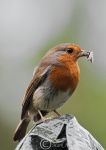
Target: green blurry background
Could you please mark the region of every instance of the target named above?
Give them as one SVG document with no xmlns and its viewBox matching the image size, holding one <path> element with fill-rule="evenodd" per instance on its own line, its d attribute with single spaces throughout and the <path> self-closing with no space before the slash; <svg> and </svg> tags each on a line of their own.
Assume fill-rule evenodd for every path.
<svg viewBox="0 0 106 150">
<path fill-rule="evenodd" d="M 71 98 L 59 111 L 63 114 L 67 113 L 75 115 L 81 125 L 91 132 L 94 137 L 101 143 L 104 148 L 106 148 L 106 80 L 106 46 L 105 42 L 106 36 L 106 20 L 105 16 L 106 12 L 106 1 L 104 0 L 63 0 L 45 0 L 47 1 L 39 0 L 40 1 L 34 0 L 15 0 L 17 1 L 9 0 L 0 0 L 0 150 L 10 150 L 14 149 L 16 145 L 12 139 L 13 133 L 19 121 L 20 115 L 22 98 L 25 90 L 32 76 L 33 70 L 37 63 L 47 50 L 53 46 L 62 42 L 70 42 L 79 44 L 83 49 L 90 50 L 94 51 L 95 62 L 92 64 L 83 59 L 78 61 L 80 65 L 81 71 L 81 79 L 78 87 L 74 94 Z"/>
</svg>

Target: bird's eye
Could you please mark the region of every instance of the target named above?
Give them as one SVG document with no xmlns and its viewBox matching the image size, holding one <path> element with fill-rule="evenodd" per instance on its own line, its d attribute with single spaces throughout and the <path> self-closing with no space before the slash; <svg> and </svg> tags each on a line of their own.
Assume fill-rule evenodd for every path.
<svg viewBox="0 0 106 150">
<path fill-rule="evenodd" d="M 73 53 L 73 49 L 71 48 L 69 48 L 66 50 L 68 54 L 69 54 Z"/>
</svg>

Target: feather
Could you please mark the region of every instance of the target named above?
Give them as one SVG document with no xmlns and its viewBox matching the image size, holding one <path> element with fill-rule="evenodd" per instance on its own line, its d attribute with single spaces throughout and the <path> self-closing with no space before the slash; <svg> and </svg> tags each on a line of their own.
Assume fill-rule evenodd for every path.
<svg viewBox="0 0 106 150">
<path fill-rule="evenodd" d="M 30 82 L 30 83 L 27 89 L 23 100 L 22 107 L 21 119 L 25 119 L 24 118 L 27 112 L 31 101 L 34 93 L 35 91 L 38 87 L 38 86 L 42 84 L 47 77 L 51 69 L 51 66 L 46 67 L 48 68 L 42 67 L 39 68 L 41 69 L 37 69 L 35 73 L 35 74 Z"/>
</svg>

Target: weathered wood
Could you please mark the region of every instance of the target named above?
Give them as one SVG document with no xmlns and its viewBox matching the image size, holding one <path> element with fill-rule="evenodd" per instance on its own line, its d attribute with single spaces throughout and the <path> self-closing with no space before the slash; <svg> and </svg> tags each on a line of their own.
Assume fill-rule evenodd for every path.
<svg viewBox="0 0 106 150">
<path fill-rule="evenodd" d="M 74 116 L 70 115 L 63 115 L 63 116 L 50 120 L 46 122 L 35 125 L 34 126 L 25 137 L 18 145 L 16 148 L 16 150 L 104 150 L 104 149 L 89 132 L 85 129 L 79 124 Z"/>
</svg>

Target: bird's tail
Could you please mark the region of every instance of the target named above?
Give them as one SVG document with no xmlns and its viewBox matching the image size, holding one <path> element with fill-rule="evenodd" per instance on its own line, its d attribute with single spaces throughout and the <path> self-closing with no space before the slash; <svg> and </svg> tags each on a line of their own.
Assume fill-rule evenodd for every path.
<svg viewBox="0 0 106 150">
<path fill-rule="evenodd" d="M 20 141 L 25 135 L 27 128 L 28 125 L 30 121 L 29 119 L 25 119 L 21 120 L 16 129 L 14 135 L 13 140 L 16 141 Z"/>
</svg>

